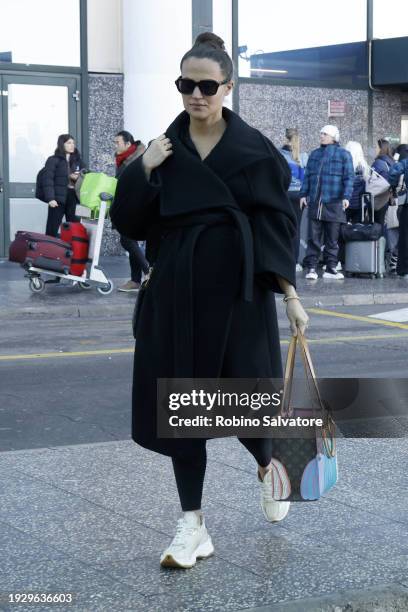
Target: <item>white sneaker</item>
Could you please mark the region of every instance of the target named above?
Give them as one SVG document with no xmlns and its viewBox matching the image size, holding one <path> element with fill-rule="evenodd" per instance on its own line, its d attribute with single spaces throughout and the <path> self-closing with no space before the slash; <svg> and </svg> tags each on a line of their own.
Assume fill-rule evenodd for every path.
<svg viewBox="0 0 408 612">
<path fill-rule="evenodd" d="M 272 496 L 272 473 L 270 469 L 264 476 L 262 481 L 258 473 L 258 481 L 260 482 L 261 496 L 261 507 L 264 515 L 267 521 L 272 522 L 280 521 L 285 518 L 288 513 L 290 505 L 290 502 L 284 501 L 277 501 Z"/>
<path fill-rule="evenodd" d="M 342 272 L 337 271 L 330 268 L 326 268 L 326 270 L 323 274 L 323 278 L 326 279 L 332 279 L 339 280 L 344 279 L 344 276 Z"/>
<path fill-rule="evenodd" d="M 305 278 L 311 280 L 316 280 L 318 279 L 318 275 L 315 269 L 313 268 L 312 268 L 306 273 Z"/>
<path fill-rule="evenodd" d="M 296 266 L 296 272 L 302 272 L 303 270 L 303 268 L 301 264 L 297 263 Z"/>
<path fill-rule="evenodd" d="M 178 520 L 176 535 L 171 543 L 161 556 L 160 563 L 163 567 L 186 568 L 192 568 L 196 563 L 197 559 L 206 558 L 210 556 L 214 553 L 214 546 L 205 526 L 204 518 L 193 513 L 186 513 L 182 518 Z"/>
</svg>

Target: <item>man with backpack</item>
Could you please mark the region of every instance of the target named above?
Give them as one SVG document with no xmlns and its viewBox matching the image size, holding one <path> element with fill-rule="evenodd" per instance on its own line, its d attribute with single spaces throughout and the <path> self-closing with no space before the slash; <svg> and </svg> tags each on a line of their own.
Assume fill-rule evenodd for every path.
<svg viewBox="0 0 408 612">
<path fill-rule="evenodd" d="M 308 242 L 304 265 L 308 270 L 305 277 L 315 281 L 318 277 L 317 268 L 323 244 L 326 268 L 322 278 L 339 280 L 344 278 L 343 274 L 337 271 L 339 243 L 338 242 L 341 224 L 347 222 L 345 211 L 348 207 L 353 190 L 354 174 L 352 158 L 349 152 L 339 146 L 340 133 L 337 127 L 333 125 L 325 125 L 320 132 L 320 147 L 312 151 L 308 160 L 300 193 L 300 207 L 308 206 Z"/>
</svg>

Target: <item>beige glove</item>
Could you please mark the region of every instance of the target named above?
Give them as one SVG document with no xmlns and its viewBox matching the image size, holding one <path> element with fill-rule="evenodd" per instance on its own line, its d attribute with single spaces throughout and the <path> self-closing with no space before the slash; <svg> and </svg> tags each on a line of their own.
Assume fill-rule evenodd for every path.
<svg viewBox="0 0 408 612">
<path fill-rule="evenodd" d="M 309 318 L 302 305 L 299 299 L 295 298 L 287 299 L 286 306 L 286 313 L 289 320 L 290 326 L 291 331 L 293 336 L 297 336 L 298 327 L 302 334 L 304 334 L 309 322 Z"/>
</svg>

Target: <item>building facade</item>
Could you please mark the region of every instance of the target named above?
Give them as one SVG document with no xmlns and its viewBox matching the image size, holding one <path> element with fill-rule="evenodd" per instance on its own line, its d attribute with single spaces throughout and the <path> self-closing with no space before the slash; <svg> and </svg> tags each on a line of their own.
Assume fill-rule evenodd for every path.
<svg viewBox="0 0 408 612">
<path fill-rule="evenodd" d="M 234 94 L 225 102 L 252 125 L 260 129 L 278 145 L 282 144 L 286 127 L 299 127 L 302 149 L 307 151 L 317 146 L 319 129 L 330 121 L 339 126 L 343 143 L 350 139 L 360 141 L 370 162 L 374 156 L 376 139 L 389 136 L 394 142 L 408 140 L 408 77 L 402 60 L 408 52 L 408 3 L 404 0 L 342 0 L 287 0 L 284 4 L 267 0 L 174 0 L 64 0 L 63 4 L 50 0 L 3 0 L 2 5 L 2 33 L 0 40 L 0 257 L 7 256 L 8 245 L 18 228 L 44 232 L 47 206 L 34 198 L 36 176 L 48 156 L 53 153 L 58 135 L 67 132 L 73 134 L 89 169 L 114 174 L 113 136 L 121 129 L 126 129 L 146 143 L 163 132 L 183 107 L 173 82 L 179 74 L 179 60 L 200 31 L 212 30 L 223 38 L 236 66 Z M 103 253 L 121 253 L 117 234 L 109 229 L 108 221 Z"/>
</svg>

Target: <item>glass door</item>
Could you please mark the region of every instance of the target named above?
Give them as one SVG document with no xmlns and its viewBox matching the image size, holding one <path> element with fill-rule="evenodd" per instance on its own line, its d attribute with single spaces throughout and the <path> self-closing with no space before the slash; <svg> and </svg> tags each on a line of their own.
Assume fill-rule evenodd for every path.
<svg viewBox="0 0 408 612">
<path fill-rule="evenodd" d="M 24 76 L 3 74 L 1 78 L 3 146 L 0 152 L 0 163 L 2 158 L 4 189 L 0 201 L 0 256 L 6 256 L 9 242 L 13 239 L 16 231 L 22 229 L 40 232 L 44 232 L 47 214 L 47 205 L 35 199 L 35 185 L 36 177 L 48 157 L 53 154 L 59 133 L 71 133 L 81 148 L 80 130 L 79 77 Z"/>
</svg>

